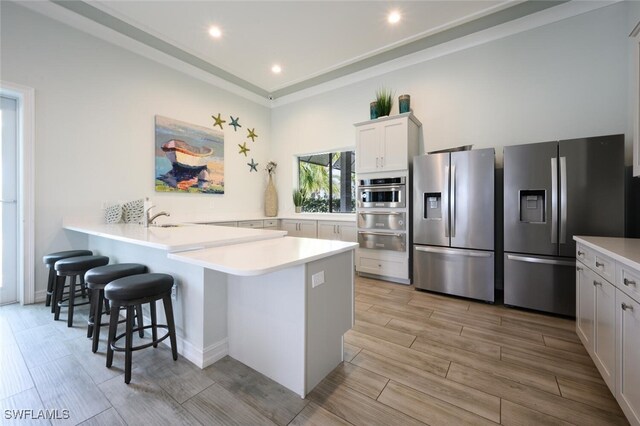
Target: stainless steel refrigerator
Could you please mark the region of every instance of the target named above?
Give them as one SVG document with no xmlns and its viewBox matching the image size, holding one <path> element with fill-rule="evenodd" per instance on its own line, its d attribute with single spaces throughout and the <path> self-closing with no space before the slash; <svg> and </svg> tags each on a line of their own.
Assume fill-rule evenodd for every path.
<svg viewBox="0 0 640 426">
<path fill-rule="evenodd" d="M 416 288 L 494 302 L 494 206 L 495 150 L 487 149 L 432 154 L 414 157 L 413 188 L 414 207 L 413 212 L 413 280 Z"/>
<path fill-rule="evenodd" d="M 614 135 L 504 147 L 504 304 L 564 315 L 575 316 L 575 235 L 607 236 L 620 237 L 624 235 L 624 135 Z"/>
</svg>

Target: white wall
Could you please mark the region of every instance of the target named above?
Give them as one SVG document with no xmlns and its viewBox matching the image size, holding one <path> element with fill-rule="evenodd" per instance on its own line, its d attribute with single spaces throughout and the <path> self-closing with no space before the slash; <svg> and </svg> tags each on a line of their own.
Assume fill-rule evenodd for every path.
<svg viewBox="0 0 640 426">
<path fill-rule="evenodd" d="M 237 212 L 261 213 L 266 177 L 263 167 L 270 158 L 270 113 L 269 109 L 202 82 L 11 3 L 2 2 L 0 77 L 4 80 L 35 88 L 36 96 L 36 182 L 36 260 L 48 252 L 68 249 L 84 241 L 61 228 L 63 216 L 101 216 L 102 201 L 126 201 L 148 196 L 161 208 L 173 213 L 188 212 L 232 213 Z M 154 115 L 158 114 L 207 127 L 212 125 L 211 114 L 240 116 L 241 131 L 225 128 L 225 195 L 163 194 L 154 192 Z M 37 290 L 45 289 L 46 279 L 44 266 L 37 262 Z M 252 150 L 248 158 L 238 155 L 237 144 L 246 140 Z M 249 173 L 247 163 L 252 155 L 260 165 L 260 173 Z M 246 138 L 246 126 L 255 127 L 259 136 L 255 143 Z"/>
<path fill-rule="evenodd" d="M 476 148 L 495 147 L 498 164 L 502 164 L 502 148 L 507 145 L 627 132 L 627 37 L 629 33 L 627 19 L 628 4 L 621 3 L 441 57 L 356 84 L 275 108 L 272 113 L 272 138 L 277 160 L 289 169 L 282 171 L 278 184 L 279 194 L 289 194 L 294 181 L 293 158 L 296 154 L 355 146 L 355 133 L 352 123 L 368 120 L 370 102 L 377 88 L 383 86 L 390 88 L 398 95 L 410 93 L 412 110 L 421 121 L 425 151 L 470 144 Z M 292 203 L 287 196 L 279 207 L 292 208 Z"/>
</svg>

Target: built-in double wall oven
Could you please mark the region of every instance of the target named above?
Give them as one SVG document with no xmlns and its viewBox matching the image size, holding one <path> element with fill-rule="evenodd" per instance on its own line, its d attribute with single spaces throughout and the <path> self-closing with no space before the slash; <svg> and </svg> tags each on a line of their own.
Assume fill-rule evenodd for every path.
<svg viewBox="0 0 640 426">
<path fill-rule="evenodd" d="M 377 250 L 387 250 L 399 252 L 405 252 L 407 248 L 407 223 L 406 176 L 360 179 L 358 187 L 358 209 L 357 213 L 358 229 L 358 241 L 361 248 Z"/>
</svg>

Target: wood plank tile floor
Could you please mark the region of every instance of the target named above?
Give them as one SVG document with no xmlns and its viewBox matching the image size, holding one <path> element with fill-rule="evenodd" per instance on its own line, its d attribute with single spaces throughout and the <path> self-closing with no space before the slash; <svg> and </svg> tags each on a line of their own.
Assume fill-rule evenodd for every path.
<svg viewBox="0 0 640 426">
<path fill-rule="evenodd" d="M 25 420 L 8 419 L 7 410 L 59 410 L 69 410 L 69 419 L 35 420 L 34 424 L 129 425 L 219 424 L 224 425 L 479 425 L 490 424 L 517 425 L 622 425 L 628 423 L 574 332 L 574 321 L 566 319 L 414 290 L 410 287 L 360 277 L 356 278 L 356 325 L 345 335 L 345 360 L 303 400 L 269 379 L 227 356 L 203 371 L 182 358 L 174 363 L 166 346 L 133 353 L 133 380 L 128 386 L 123 383 L 123 357 L 117 352 L 112 370 L 104 367 L 106 329 L 98 353 L 92 355 L 86 333 L 87 308 L 77 310 L 73 328 L 67 328 L 65 313 L 57 323 L 43 305 L 0 307 L 0 424 L 24 424 Z"/>
</svg>

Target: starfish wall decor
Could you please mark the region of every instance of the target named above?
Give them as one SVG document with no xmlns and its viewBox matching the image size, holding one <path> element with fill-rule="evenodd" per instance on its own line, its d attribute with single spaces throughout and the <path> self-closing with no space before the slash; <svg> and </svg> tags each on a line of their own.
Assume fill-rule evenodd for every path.
<svg viewBox="0 0 640 426">
<path fill-rule="evenodd" d="M 237 130 L 238 127 L 242 127 L 239 123 L 239 117 L 235 118 L 235 120 L 233 116 L 230 116 L 230 119 L 231 121 L 229 125 L 234 127 L 234 131 L 238 131 Z"/>
<path fill-rule="evenodd" d="M 251 138 L 253 142 L 255 142 L 255 138 L 259 137 L 258 136 L 255 132 L 255 128 L 251 128 L 253 129 L 248 129 L 248 134 L 247 138 Z"/>
<path fill-rule="evenodd" d="M 252 158 L 250 163 L 247 163 L 247 164 L 250 168 L 249 172 L 256 171 L 257 173 L 257 167 L 259 164 L 260 163 L 255 163 L 253 158 Z"/>
<path fill-rule="evenodd" d="M 240 154 L 244 154 L 246 158 L 247 155 L 247 152 L 251 150 L 246 146 L 246 142 L 242 143 L 244 144 L 238 144 L 239 148 L 240 148 L 239 153 Z"/>
<path fill-rule="evenodd" d="M 226 120 L 223 120 L 220 113 L 219 112 L 217 116 L 212 115 L 211 117 L 215 120 L 213 127 L 218 126 L 221 128 L 219 129 L 223 129 L 222 123 L 226 123 Z"/>
</svg>

